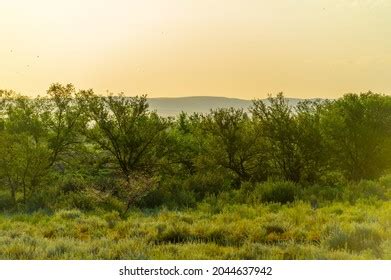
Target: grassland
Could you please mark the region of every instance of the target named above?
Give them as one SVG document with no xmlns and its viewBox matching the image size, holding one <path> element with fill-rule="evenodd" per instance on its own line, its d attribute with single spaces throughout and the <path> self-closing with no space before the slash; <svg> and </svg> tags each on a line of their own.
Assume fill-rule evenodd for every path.
<svg viewBox="0 0 391 280">
<path fill-rule="evenodd" d="M 179 211 L 163 209 L 151 211 L 132 210 L 126 217 L 121 217 L 117 212 L 95 213 L 83 213 L 78 210 L 63 210 L 50 214 L 39 212 L 32 214 L 1 214 L 0 219 L 0 259 L 7 259 L 391 259 L 391 201 L 360 200 L 354 204 L 335 202 L 314 209 L 307 203 L 299 201 L 288 205 L 272 204 L 246 204 L 224 205 L 204 202 L 199 204 L 195 209 Z"/>
</svg>

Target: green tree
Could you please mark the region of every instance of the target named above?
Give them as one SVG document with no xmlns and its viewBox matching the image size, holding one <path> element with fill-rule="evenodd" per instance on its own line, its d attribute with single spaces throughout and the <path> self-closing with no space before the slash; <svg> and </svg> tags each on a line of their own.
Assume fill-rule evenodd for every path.
<svg viewBox="0 0 391 280">
<path fill-rule="evenodd" d="M 47 140 L 51 153 L 49 165 L 50 167 L 59 162 L 61 158 L 74 149 L 75 145 L 80 143 L 82 139 L 80 131 L 85 122 L 83 110 L 75 101 L 76 91 L 72 84 L 62 85 L 57 83 L 51 85 L 47 92 L 48 101 L 46 111 L 44 112 L 45 120 L 45 125 L 47 126 L 48 132 Z"/>
<path fill-rule="evenodd" d="M 347 178 L 352 180 L 369 179 L 375 178 L 383 174 L 385 170 L 391 166 L 391 97 L 369 92 L 358 95 L 356 94 L 348 94 L 343 97 L 329 104 L 322 115 L 322 128 L 327 144 L 329 157 L 331 166 L 343 171 Z"/>
<path fill-rule="evenodd" d="M 122 185 L 127 194 L 127 209 L 138 199 L 149 191 L 153 186 L 153 178 L 157 171 L 161 166 L 161 159 L 166 152 L 166 149 L 164 144 L 167 132 L 170 126 L 170 120 L 158 116 L 157 113 L 148 111 L 148 104 L 145 96 L 137 97 L 126 97 L 122 95 L 116 96 L 111 95 L 106 97 L 98 96 L 91 91 L 83 91 L 78 94 L 78 102 L 80 107 L 85 109 L 88 119 L 84 131 L 87 138 L 102 149 L 111 155 L 114 160 L 113 162 L 123 179 Z"/>
<path fill-rule="evenodd" d="M 18 191 L 22 191 L 23 202 L 26 203 L 29 197 L 31 197 L 36 191 L 47 172 L 49 165 L 50 150 L 47 145 L 46 139 L 47 131 L 42 118 L 42 103 L 37 99 L 33 100 L 19 95 L 12 94 L 7 97 L 5 104 L 5 113 L 6 117 L 3 117 L 3 128 L 0 134 L 0 140 L 2 144 L 0 150 L 0 176 L 5 184 L 10 189 L 12 200 L 16 206 L 17 200 L 17 195 Z"/>
<path fill-rule="evenodd" d="M 261 134 L 267 141 L 267 148 L 271 165 L 273 169 L 272 173 L 283 177 L 284 179 L 296 182 L 300 181 L 302 168 L 301 156 L 299 146 L 299 139 L 298 128 L 293 108 L 288 103 L 281 92 L 274 98 L 269 96 L 268 100 L 269 104 L 260 99 L 253 101 L 253 105 L 250 110 Z"/>
<path fill-rule="evenodd" d="M 74 102 L 75 90 L 72 85 L 63 86 L 59 84 L 53 84 L 49 89 L 45 97 L 30 98 L 22 96 L 12 92 L 2 92 L 1 121 L 0 137 L 2 146 L 0 150 L 1 157 L 0 162 L 0 176 L 11 191 L 11 196 L 15 206 L 17 202 L 17 194 L 21 190 L 24 203 L 39 192 L 44 192 L 42 189 L 43 183 L 53 171 L 54 164 L 64 165 L 60 158 L 73 149 L 73 145 L 78 137 L 78 131 L 77 127 L 80 123 L 81 112 Z"/>
<path fill-rule="evenodd" d="M 326 102 L 317 100 L 314 101 L 310 100 L 305 100 L 300 102 L 299 102 L 295 109 L 295 119 L 297 127 L 297 144 L 301 161 L 302 170 L 300 171 L 301 181 L 313 184 L 317 182 L 322 175 L 326 172 L 327 166 L 327 156 L 324 138 L 323 137 L 321 127 L 321 114 L 325 106 Z"/>
<path fill-rule="evenodd" d="M 212 160 L 212 164 L 223 167 L 232 172 L 240 183 L 244 181 L 260 181 L 266 179 L 265 154 L 263 139 L 258 130 L 243 109 L 225 108 L 221 108 L 216 110 L 212 110 L 210 114 L 204 116 L 203 123 L 203 134 L 207 141 L 205 156 Z"/>
</svg>

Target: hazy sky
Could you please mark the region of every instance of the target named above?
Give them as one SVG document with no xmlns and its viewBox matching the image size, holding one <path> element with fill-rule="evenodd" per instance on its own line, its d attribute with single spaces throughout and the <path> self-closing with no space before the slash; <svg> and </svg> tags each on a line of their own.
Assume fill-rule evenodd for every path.
<svg viewBox="0 0 391 280">
<path fill-rule="evenodd" d="M 290 97 L 336 97 L 348 92 L 357 92 L 370 90 L 391 94 L 391 0 L 138 0 L 0 0 L 0 88 L 16 90 L 25 94 L 43 94 L 52 82 L 73 83 L 78 88 L 94 88 L 97 93 L 124 91 L 128 95 L 147 94 L 151 97 L 172 96 L 207 95 L 247 98 L 265 97 L 269 93 L 283 92 Z"/>
</svg>

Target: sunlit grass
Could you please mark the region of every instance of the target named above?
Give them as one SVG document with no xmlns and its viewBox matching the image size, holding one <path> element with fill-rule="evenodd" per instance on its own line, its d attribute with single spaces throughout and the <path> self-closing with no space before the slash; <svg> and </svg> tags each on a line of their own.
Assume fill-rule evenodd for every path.
<svg viewBox="0 0 391 280">
<path fill-rule="evenodd" d="M 244 204 L 227 205 L 217 212 L 207 203 L 200 204 L 196 210 L 172 211 L 163 209 L 148 214 L 135 209 L 125 218 L 121 218 L 116 212 L 98 213 L 83 213 L 77 210 L 61 210 L 52 215 L 41 213 L 0 216 L 0 259 L 7 259 L 391 259 L 391 202 L 375 202 L 362 201 L 352 205 L 345 203 L 331 203 L 313 211 L 308 203 L 298 202 L 289 205 L 269 204 L 255 204 L 251 206 Z"/>
</svg>

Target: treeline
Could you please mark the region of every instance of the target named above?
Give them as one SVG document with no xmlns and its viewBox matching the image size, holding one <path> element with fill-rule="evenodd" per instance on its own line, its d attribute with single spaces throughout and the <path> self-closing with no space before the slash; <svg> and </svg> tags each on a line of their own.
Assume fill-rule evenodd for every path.
<svg viewBox="0 0 391 280">
<path fill-rule="evenodd" d="M 267 101 L 255 100 L 247 112 L 241 109 L 225 108 L 213 110 L 208 115 L 182 113 L 177 118 L 165 118 L 148 110 L 147 96 L 129 97 L 121 95 L 98 96 L 91 90 L 76 91 L 73 85 L 52 84 L 44 97 L 30 98 L 19 95 L 11 91 L 0 91 L 0 206 L 3 210 L 20 209 L 33 211 L 39 209 L 77 208 L 88 210 L 98 207 L 125 211 L 131 206 L 151 208 L 163 205 L 170 207 L 189 207 L 207 197 L 212 197 L 223 193 L 240 194 L 241 199 L 246 199 L 255 195 L 264 201 L 290 202 L 299 194 L 307 193 L 312 200 L 328 189 L 334 199 L 343 187 L 353 182 L 378 178 L 391 170 L 391 97 L 370 92 L 361 94 L 348 94 L 336 100 L 328 101 L 304 101 L 292 107 L 281 93 Z"/>
</svg>

